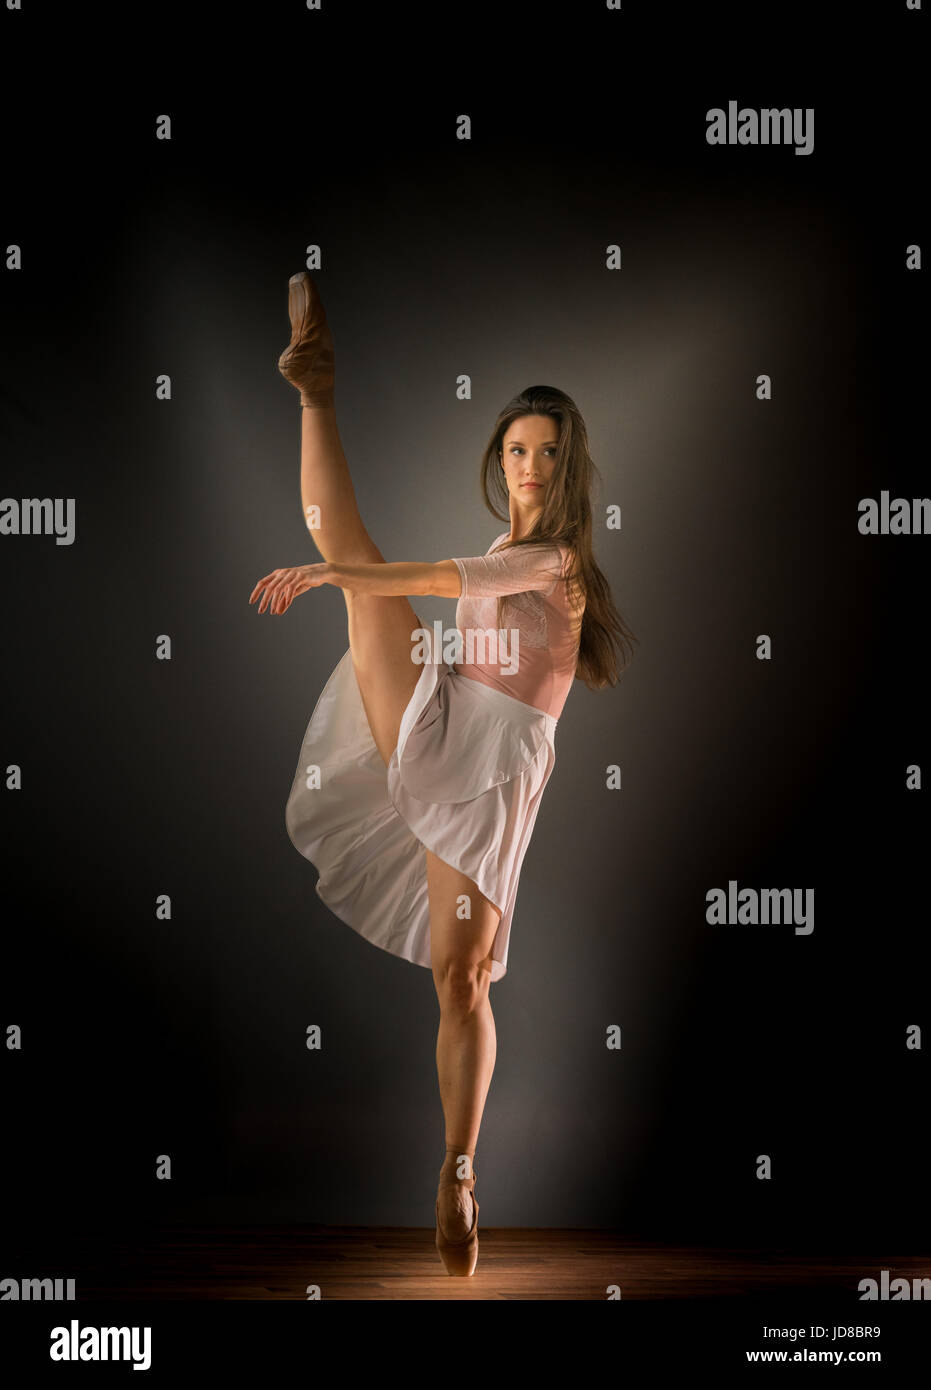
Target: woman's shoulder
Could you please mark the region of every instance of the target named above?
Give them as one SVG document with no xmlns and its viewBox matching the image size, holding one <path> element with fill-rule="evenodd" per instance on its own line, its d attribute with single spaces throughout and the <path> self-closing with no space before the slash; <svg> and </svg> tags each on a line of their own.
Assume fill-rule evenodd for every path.
<svg viewBox="0 0 931 1390">
<path fill-rule="evenodd" d="M 549 569 L 554 571 L 553 561 L 558 553 L 559 561 L 559 574 L 563 579 L 568 575 L 574 564 L 575 549 L 570 542 L 544 536 L 535 539 L 531 545 L 514 547 L 517 553 L 523 551 L 528 564 L 532 555 L 550 552 L 553 558 L 548 561 Z M 487 554 L 497 550 L 510 536 L 510 531 L 506 531 L 494 539 Z"/>
<path fill-rule="evenodd" d="M 548 547 L 559 550 L 562 556 L 567 559 L 572 552 L 572 547 L 567 543 L 545 536 L 531 538 L 526 546 L 521 545 L 515 548 L 519 549 L 530 550 Z M 490 546 L 489 552 L 510 539 L 510 531 L 508 530 L 495 537 Z"/>
</svg>

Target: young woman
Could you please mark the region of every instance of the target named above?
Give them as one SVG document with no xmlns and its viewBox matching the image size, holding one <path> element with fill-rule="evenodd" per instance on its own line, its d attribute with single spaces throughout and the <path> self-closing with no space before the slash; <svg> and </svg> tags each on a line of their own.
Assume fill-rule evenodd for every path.
<svg viewBox="0 0 931 1390">
<path fill-rule="evenodd" d="M 382 949 L 432 970 L 440 1011 L 436 1056 L 447 1147 L 436 1200 L 436 1244 L 449 1274 L 472 1275 L 478 1255 L 474 1154 L 497 1049 L 488 985 L 504 976 L 520 869 L 555 757 L 555 728 L 575 676 L 594 689 L 616 684 L 632 642 L 593 554 L 590 494 L 594 471 L 583 418 L 568 395 L 541 385 L 522 392 L 500 413 L 482 463 L 482 488 L 490 511 L 510 524 L 483 556 L 424 563 L 387 563 L 362 523 L 337 427 L 333 340 L 316 286 L 305 271 L 289 280 L 290 344 L 279 360 L 280 371 L 302 396 L 301 488 L 305 519 L 323 562 L 276 570 L 259 580 L 250 598 L 263 613 L 284 614 L 298 595 L 326 583 L 341 588 L 347 605 L 349 648 L 333 672 L 311 715 L 287 807 L 286 822 L 293 844 L 320 870 L 316 891 L 336 915 Z M 409 594 L 457 597 L 456 628 L 446 635 L 425 629 L 408 600 Z"/>
</svg>

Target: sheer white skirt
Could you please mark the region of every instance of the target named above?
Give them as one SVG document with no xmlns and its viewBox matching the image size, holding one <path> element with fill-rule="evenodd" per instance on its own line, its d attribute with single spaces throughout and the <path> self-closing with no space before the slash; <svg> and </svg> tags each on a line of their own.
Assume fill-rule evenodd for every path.
<svg viewBox="0 0 931 1390">
<path fill-rule="evenodd" d="M 459 673 L 442 661 L 426 663 L 401 721 L 398 744 L 386 768 L 371 733 L 348 649 L 328 679 L 309 720 L 286 810 L 286 827 L 293 844 L 320 872 L 315 892 L 334 914 L 375 945 L 419 966 L 431 967 L 429 902 L 426 872 L 426 848 L 468 876 L 502 913 L 491 951 L 493 982 L 506 974 L 510 932 L 521 869 L 545 787 L 555 764 L 555 717 Z"/>
</svg>

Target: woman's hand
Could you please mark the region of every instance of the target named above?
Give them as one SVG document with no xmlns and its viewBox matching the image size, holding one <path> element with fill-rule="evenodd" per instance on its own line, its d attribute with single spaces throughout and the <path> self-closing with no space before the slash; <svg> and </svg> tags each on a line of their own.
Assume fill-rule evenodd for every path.
<svg viewBox="0 0 931 1390">
<path fill-rule="evenodd" d="M 249 599 L 251 605 L 264 590 L 258 611 L 263 613 L 267 607 L 272 614 L 283 614 L 295 598 L 309 589 L 328 583 L 337 584 L 336 567 L 328 562 L 323 562 L 276 570 L 259 580 Z"/>
</svg>

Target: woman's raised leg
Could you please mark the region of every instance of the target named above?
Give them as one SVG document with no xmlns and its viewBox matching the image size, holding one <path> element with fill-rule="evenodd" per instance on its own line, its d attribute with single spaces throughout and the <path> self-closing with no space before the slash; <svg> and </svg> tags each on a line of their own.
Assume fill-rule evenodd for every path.
<svg viewBox="0 0 931 1390">
<path fill-rule="evenodd" d="M 303 407 L 301 411 L 301 459 L 300 486 L 303 511 L 309 534 L 322 558 L 337 563 L 376 563 L 385 561 L 362 522 L 350 473 L 338 428 L 335 405 L 323 407 Z"/>
<path fill-rule="evenodd" d="M 446 1153 L 440 1178 L 455 1178 L 461 1155 L 468 1155 L 470 1168 L 477 1144 L 480 1125 L 496 1059 L 496 1032 L 489 997 L 491 951 L 501 912 L 479 890 L 473 881 L 428 850 L 426 854 L 429 898 L 432 969 L 440 1010 L 436 1054 L 437 1070 L 446 1131 Z M 467 1233 L 472 1224 L 472 1199 L 468 1186 L 442 1186 L 439 1191 L 441 1225 L 448 1238 L 455 1241 Z M 469 903 L 470 918 L 462 917 L 462 901 Z"/>
<path fill-rule="evenodd" d="M 281 374 L 301 395 L 301 460 L 300 487 L 305 524 L 322 558 L 337 563 L 375 563 L 383 560 L 362 522 L 338 428 L 335 407 L 335 348 L 326 313 L 316 285 L 306 270 L 291 276 L 288 288 L 288 306 L 292 338 L 277 362 Z"/>
<path fill-rule="evenodd" d="M 411 659 L 416 630 L 422 625 L 407 597 L 363 595 L 342 590 L 347 610 L 349 640 L 355 674 L 374 741 L 386 766 L 397 745 L 400 723 L 423 669 Z M 319 529 L 309 532 L 324 559 L 346 564 L 385 563 L 384 558 L 361 521 L 347 464 L 338 433 L 334 407 L 302 409 L 302 451 L 301 486 L 305 512 L 320 520 Z"/>
<path fill-rule="evenodd" d="M 301 394 L 301 494 L 305 523 L 322 558 L 338 563 L 385 563 L 362 521 L 338 429 L 334 402 L 335 356 L 331 333 L 317 288 L 307 272 L 300 272 L 289 281 L 289 312 L 292 328 L 291 342 L 279 360 L 280 372 Z M 387 764 L 397 744 L 400 723 L 421 671 L 411 658 L 415 630 L 422 624 L 405 597 L 360 595 L 344 590 L 353 665 L 372 734 L 383 761 Z"/>
</svg>

